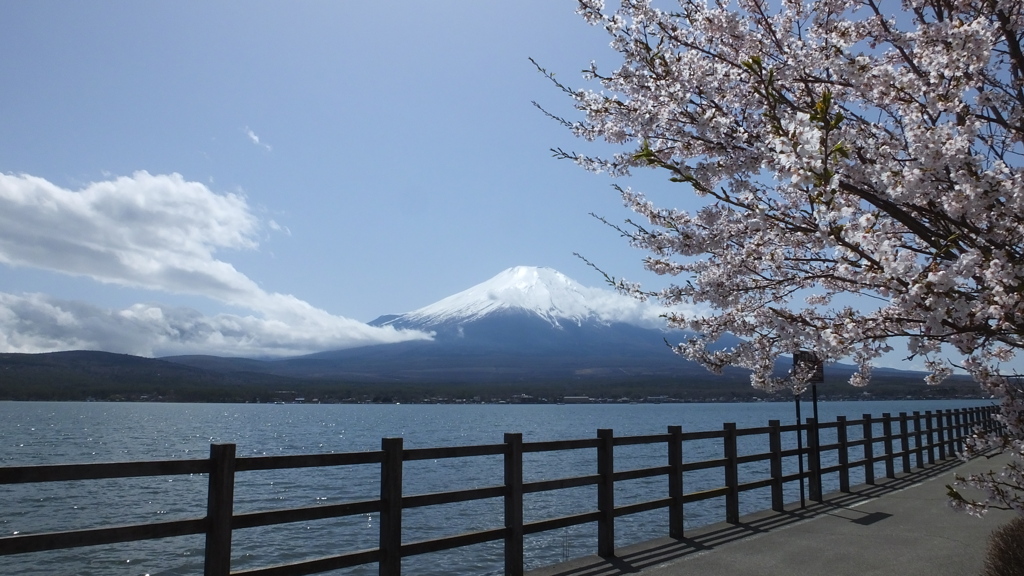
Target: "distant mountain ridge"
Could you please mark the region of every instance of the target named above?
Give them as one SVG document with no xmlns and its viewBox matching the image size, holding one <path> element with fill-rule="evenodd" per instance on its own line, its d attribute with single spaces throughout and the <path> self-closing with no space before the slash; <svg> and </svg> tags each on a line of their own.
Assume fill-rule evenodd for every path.
<svg viewBox="0 0 1024 576">
<path fill-rule="evenodd" d="M 687 332 L 666 330 L 660 309 L 609 290 L 584 287 L 553 269 L 521 266 L 503 271 L 491 279 L 409 313 L 380 316 L 372 324 L 432 332 L 433 340 L 381 344 L 278 359 L 231 358 L 199 355 L 134 360 L 101 353 L 57 353 L 53 355 L 6 355 L 0 375 L 16 370 L 24 378 L 63 378 L 90 370 L 96 383 L 104 376 L 125 376 L 142 381 L 223 385 L 250 382 L 286 387 L 289 381 L 322 382 L 355 382 L 398 385 L 427 383 L 477 385 L 528 383 L 672 382 L 673 386 L 729 384 L 737 386 L 748 381 L 746 370 L 728 368 L 722 376 L 714 376 L 695 363 L 673 354 L 669 346 L 687 338 Z M 876 369 L 876 377 L 921 382 L 922 374 Z M 831 365 L 826 369 L 829 380 L 845 380 L 854 371 L 851 365 Z M 727 346 L 739 341 L 726 337 L 718 345 Z M 779 374 L 786 372 L 785 361 L 778 362 Z"/>
<path fill-rule="evenodd" d="M 433 340 L 378 345 L 316 353 L 298 357 L 266 361 L 261 370 L 280 375 L 354 378 L 390 382 L 490 382 L 624 378 L 669 378 L 707 375 L 704 369 L 673 354 L 667 343 L 680 341 L 686 334 L 664 329 L 659 309 L 611 290 L 586 287 L 551 268 L 517 266 L 503 271 L 488 280 L 411 312 L 380 316 L 369 324 L 432 332 Z M 221 359 L 169 358 L 195 366 L 224 369 L 228 365 Z M 734 378 L 747 378 L 743 370 L 729 371 Z M 251 362 L 244 369 L 253 370 Z"/>
<path fill-rule="evenodd" d="M 373 345 L 274 360 L 229 359 L 209 357 L 172 357 L 166 359 L 208 369 L 251 371 L 293 377 L 340 378 L 376 382 L 444 382 L 477 383 L 588 380 L 640 380 L 649 379 L 747 381 L 748 371 L 737 368 L 727 368 L 722 376 L 714 376 L 699 365 L 673 353 L 669 346 L 685 339 L 688 333 L 666 329 L 661 314 L 665 309 L 609 290 L 586 287 L 553 269 L 518 265 L 503 271 L 488 280 L 411 312 L 380 316 L 369 324 L 431 332 L 434 340 Z M 830 365 L 829 375 L 849 378 L 853 366 Z M 724 347 L 740 341 L 728 336 L 717 343 Z M 785 374 L 787 367 L 780 361 L 778 371 Z"/>
</svg>

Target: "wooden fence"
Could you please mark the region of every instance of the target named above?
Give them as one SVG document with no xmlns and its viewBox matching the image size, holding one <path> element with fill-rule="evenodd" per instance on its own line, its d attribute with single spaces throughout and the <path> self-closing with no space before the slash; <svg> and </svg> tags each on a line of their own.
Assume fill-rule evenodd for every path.
<svg viewBox="0 0 1024 576">
<path fill-rule="evenodd" d="M 381 576 L 399 576 L 402 558 L 492 541 L 504 541 L 505 574 L 522 575 L 524 570 L 524 536 L 587 523 L 597 524 L 597 554 L 607 557 L 615 555 L 615 519 L 621 516 L 668 508 L 668 536 L 682 538 L 684 504 L 724 497 L 726 522 L 737 523 L 740 516 L 740 494 L 754 489 L 770 488 L 772 510 L 783 511 L 783 485 L 806 480 L 811 501 L 822 501 L 822 476 L 836 473 L 840 491 L 850 491 L 850 470 L 862 467 L 865 483 L 875 483 L 875 463 L 884 463 L 885 477 L 912 472 L 961 452 L 964 439 L 976 429 L 994 430 L 996 406 L 874 417 L 866 413 L 862 419 L 820 423 L 808 418 L 804 425 L 782 425 L 775 419 L 766 427 L 739 429 L 729 422 L 716 431 L 683 432 L 680 426 L 669 426 L 666 434 L 615 437 L 610 429 L 598 429 L 597 438 L 523 443 L 521 433 L 505 433 L 503 444 L 404 449 L 402 438 L 383 438 L 380 451 L 286 456 L 237 457 L 234 444 L 212 444 L 209 459 L 87 464 L 0 467 L 0 484 L 10 484 L 192 474 L 209 474 L 206 517 L 163 522 L 0 537 L 0 556 L 205 533 L 205 575 L 210 576 L 238 575 L 255 576 L 304 575 L 377 562 Z M 379 547 L 295 563 L 236 572 L 231 571 L 232 535 L 234 530 L 373 513 L 379 514 Z M 346 466 L 363 464 L 380 464 L 380 499 L 233 514 L 235 474 L 253 471 Z M 504 457 L 504 484 L 436 493 L 408 495 L 402 493 L 403 461 L 466 458 L 490 455 Z M 407 509 L 492 498 L 504 500 L 504 522 L 500 527 L 414 542 L 402 542 L 402 514 Z M 567 450 L 596 450 L 596 474 L 524 483 L 523 454 Z M 524 523 L 524 495 L 582 486 L 597 486 L 596 508 L 587 512 Z M 664 444 L 667 456 L 664 466 L 616 471 L 615 447 L 642 444 Z M 667 480 L 663 497 L 616 507 L 615 482 L 662 476 Z M 724 482 L 717 488 L 684 493 L 683 472 L 721 468 Z M 718 439 L 724 447 L 720 459 L 684 462 L 684 443 L 704 439 Z M 755 435 L 767 440 L 768 452 L 739 455 L 737 439 Z M 769 477 L 740 479 L 739 472 L 742 464 L 768 461 Z M 808 465 L 804 474 L 783 474 L 783 460 L 803 457 Z M 804 449 L 783 449 L 783 433 L 806 434 Z M 823 431 L 834 429 L 835 443 L 822 444 Z M 822 466 L 822 454 L 835 452 L 834 465 Z M 857 429 L 859 438 L 848 441 L 849 431 Z"/>
</svg>

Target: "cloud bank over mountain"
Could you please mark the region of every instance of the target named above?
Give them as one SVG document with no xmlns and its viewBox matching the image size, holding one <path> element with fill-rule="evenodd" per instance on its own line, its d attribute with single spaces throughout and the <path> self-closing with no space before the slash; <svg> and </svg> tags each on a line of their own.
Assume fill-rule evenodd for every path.
<svg viewBox="0 0 1024 576">
<path fill-rule="evenodd" d="M 255 313 L 250 316 L 224 314 L 205 316 L 194 310 L 139 303 L 122 310 L 107 310 L 82 302 L 59 300 L 45 295 L 0 293 L 0 351 L 29 352 L 83 348 L 147 355 L 192 352 L 238 355 L 284 355 L 378 343 L 430 338 L 424 333 L 375 327 L 326 312 L 292 295 L 269 292 L 217 255 L 218 251 L 259 249 L 258 234 L 280 228 L 275 222 L 261 222 L 240 194 L 216 194 L 201 183 L 187 181 L 178 174 L 158 175 L 140 172 L 90 184 L 79 190 L 68 190 L 36 176 L 0 174 L 0 263 L 36 268 L 111 284 L 160 292 L 200 296 Z"/>
</svg>

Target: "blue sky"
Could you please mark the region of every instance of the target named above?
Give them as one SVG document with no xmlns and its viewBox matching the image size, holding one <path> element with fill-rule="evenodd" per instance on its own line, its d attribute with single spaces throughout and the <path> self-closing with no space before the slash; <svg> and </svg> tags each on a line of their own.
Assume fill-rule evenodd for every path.
<svg viewBox="0 0 1024 576">
<path fill-rule="evenodd" d="M 608 180 L 551 157 L 550 147 L 582 148 L 567 131 L 535 109 L 532 101 L 569 114 L 569 101 L 533 68 L 531 56 L 572 84 L 591 59 L 613 63 L 603 31 L 585 25 L 568 0 L 504 2 L 5 2 L 0 63 L 0 172 L 5 193 L 0 242 L 0 349 L 10 351 L 94 348 L 151 355 L 204 351 L 289 353 L 398 338 L 358 326 L 382 314 L 406 312 L 433 302 L 517 265 L 551 266 L 586 285 L 599 286 L 604 280 L 572 254 L 579 251 L 617 275 L 641 279 L 640 254 L 587 214 L 593 210 L 618 222 L 628 216 Z"/>
</svg>

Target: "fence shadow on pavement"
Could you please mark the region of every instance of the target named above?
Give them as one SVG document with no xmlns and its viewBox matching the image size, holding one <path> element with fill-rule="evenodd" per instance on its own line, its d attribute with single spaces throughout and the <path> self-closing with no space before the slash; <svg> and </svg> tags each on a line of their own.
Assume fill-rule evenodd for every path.
<svg viewBox="0 0 1024 576">
<path fill-rule="evenodd" d="M 887 518 L 889 514 L 860 512 L 851 507 L 869 500 L 892 494 L 952 471 L 964 463 L 960 458 L 952 457 L 908 474 L 899 474 L 894 478 L 878 478 L 873 485 L 865 484 L 852 487 L 849 493 L 836 492 L 825 496 L 822 502 L 807 502 L 804 508 L 798 502 L 787 505 L 783 512 L 763 511 L 741 517 L 739 523 L 733 524 L 723 522 L 689 531 L 684 537 L 676 539 L 666 537 L 617 549 L 615 557 L 607 558 L 589 556 L 560 564 L 529 571 L 527 576 L 613 576 L 641 573 L 646 570 L 696 554 L 707 552 L 723 545 L 755 537 L 824 515 L 836 515 L 858 524 L 869 525 Z"/>
</svg>

